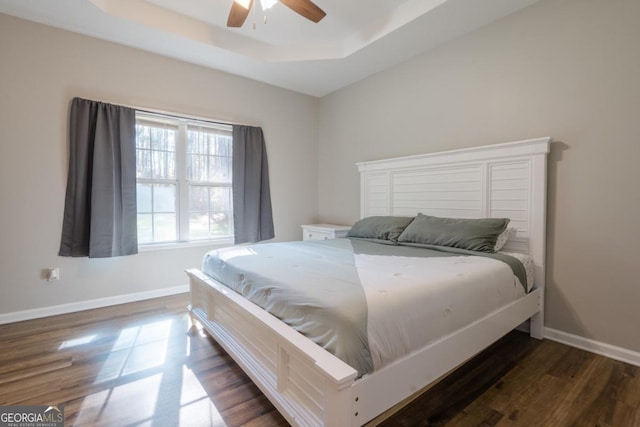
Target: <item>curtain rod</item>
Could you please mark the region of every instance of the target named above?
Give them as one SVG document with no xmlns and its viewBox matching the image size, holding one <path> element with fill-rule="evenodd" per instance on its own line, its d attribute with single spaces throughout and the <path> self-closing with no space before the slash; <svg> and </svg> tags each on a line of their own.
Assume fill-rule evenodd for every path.
<svg viewBox="0 0 640 427">
<path fill-rule="evenodd" d="M 141 108 L 134 106 L 129 107 L 133 109 L 138 112 L 174 118 L 181 119 L 191 119 L 196 120 L 202 122 L 220 125 L 228 126 L 239 125 L 238 123 L 217 121 L 200 117 L 188 115 L 180 115 L 180 114 L 157 110 L 152 110 Z"/>
<path fill-rule="evenodd" d="M 191 119 L 213 124 L 228 126 L 239 125 L 252 126 L 259 127 L 258 125 L 238 123 L 234 122 L 226 122 L 213 120 L 196 116 L 176 113 L 159 110 L 155 110 L 137 106 L 132 105 L 120 104 L 113 104 L 133 109 L 139 112 L 143 113 L 152 114 L 181 119 Z M 107 104 L 112 104 L 114 103 L 103 101 L 97 101 Z M 86 98 L 78 97 L 79 98 L 90 100 L 91 99 Z"/>
</svg>

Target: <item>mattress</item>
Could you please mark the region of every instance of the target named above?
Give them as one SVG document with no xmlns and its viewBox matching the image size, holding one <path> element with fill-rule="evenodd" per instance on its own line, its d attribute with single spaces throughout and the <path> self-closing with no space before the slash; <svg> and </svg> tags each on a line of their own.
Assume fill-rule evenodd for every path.
<svg viewBox="0 0 640 427">
<path fill-rule="evenodd" d="M 442 250 L 388 245 L 356 239 L 342 239 L 259 244 L 219 249 L 207 253 L 203 260 L 202 271 L 269 312 L 355 368 L 361 376 L 380 368 L 483 317 L 523 296 L 528 288 L 523 263 L 513 257 L 503 255 L 477 256 Z"/>
</svg>

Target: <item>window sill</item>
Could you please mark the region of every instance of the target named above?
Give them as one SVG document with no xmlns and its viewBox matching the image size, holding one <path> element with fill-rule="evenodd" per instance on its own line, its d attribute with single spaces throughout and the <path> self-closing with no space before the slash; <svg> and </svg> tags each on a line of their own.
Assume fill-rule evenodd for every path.
<svg viewBox="0 0 640 427">
<path fill-rule="evenodd" d="M 234 243 L 232 238 L 228 239 L 207 240 L 184 242 L 162 243 L 152 244 L 142 244 L 138 246 L 138 253 L 166 250 L 170 250 L 188 248 L 192 248 L 209 246 L 211 249 L 229 246 L 232 246 Z"/>
</svg>

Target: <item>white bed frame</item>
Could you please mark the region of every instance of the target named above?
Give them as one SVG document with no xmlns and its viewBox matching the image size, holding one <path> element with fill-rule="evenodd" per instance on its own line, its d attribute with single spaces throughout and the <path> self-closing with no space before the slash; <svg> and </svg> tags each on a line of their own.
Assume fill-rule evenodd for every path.
<svg viewBox="0 0 640 427">
<path fill-rule="evenodd" d="M 529 294 L 393 363 L 359 379 L 354 369 L 271 315 L 196 269 L 188 270 L 191 286 L 191 314 L 235 360 L 290 423 L 297 426 L 360 426 L 426 388 L 524 322 L 530 323 L 530 335 L 541 340 L 543 333 L 543 314 L 545 266 L 546 168 L 550 137 L 408 157 L 358 163 L 361 179 L 361 216 L 382 215 L 414 215 L 419 212 L 440 216 L 463 217 L 510 217 L 518 235 L 508 243 L 507 250 L 530 254 L 535 264 L 535 285 Z"/>
</svg>

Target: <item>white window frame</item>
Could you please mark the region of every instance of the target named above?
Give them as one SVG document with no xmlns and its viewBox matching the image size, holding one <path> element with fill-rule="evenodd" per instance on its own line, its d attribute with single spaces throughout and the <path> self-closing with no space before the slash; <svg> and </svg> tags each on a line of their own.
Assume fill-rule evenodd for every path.
<svg viewBox="0 0 640 427">
<path fill-rule="evenodd" d="M 155 242 L 139 243 L 139 252 L 184 247 L 211 246 L 225 246 L 233 244 L 233 230 L 231 235 L 222 237 L 190 240 L 189 235 L 189 185 L 197 185 L 223 187 L 231 188 L 232 183 L 207 181 L 203 182 L 187 180 L 187 132 L 188 126 L 209 128 L 231 133 L 233 129 L 231 125 L 194 118 L 136 111 L 136 125 L 140 121 L 164 124 L 178 128 L 176 140 L 176 181 L 171 181 L 149 178 L 137 178 L 135 183 L 148 183 L 153 184 L 167 182 L 176 182 L 176 232 L 177 240 L 168 242 Z M 233 207 L 231 203 L 231 216 L 233 213 Z"/>
</svg>

